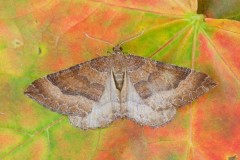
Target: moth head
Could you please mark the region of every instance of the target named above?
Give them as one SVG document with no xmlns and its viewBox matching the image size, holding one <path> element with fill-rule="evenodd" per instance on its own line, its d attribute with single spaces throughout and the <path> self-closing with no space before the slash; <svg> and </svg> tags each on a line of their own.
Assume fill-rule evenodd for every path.
<svg viewBox="0 0 240 160">
<path fill-rule="evenodd" d="M 122 54 L 122 47 L 120 45 L 116 45 L 118 46 L 113 47 L 113 54 Z"/>
</svg>

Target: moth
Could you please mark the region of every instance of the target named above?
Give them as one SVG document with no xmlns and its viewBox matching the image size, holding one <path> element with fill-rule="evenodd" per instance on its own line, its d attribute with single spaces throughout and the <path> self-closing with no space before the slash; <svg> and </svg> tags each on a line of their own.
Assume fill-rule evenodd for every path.
<svg viewBox="0 0 240 160">
<path fill-rule="evenodd" d="M 168 64 L 142 57 L 123 53 L 120 45 L 117 45 L 109 56 L 104 56 L 81 63 L 67 69 L 54 73 L 48 75 L 35 81 L 26 89 L 24 93 L 31 98 L 35 100 L 47 108 L 55 112 L 68 116 L 71 124 L 82 129 L 94 129 L 100 127 L 105 127 L 115 120 L 121 118 L 128 118 L 140 124 L 155 127 L 161 126 L 172 120 L 176 113 L 177 108 L 188 104 L 217 85 L 207 74 L 195 71 L 191 69 Z"/>
</svg>

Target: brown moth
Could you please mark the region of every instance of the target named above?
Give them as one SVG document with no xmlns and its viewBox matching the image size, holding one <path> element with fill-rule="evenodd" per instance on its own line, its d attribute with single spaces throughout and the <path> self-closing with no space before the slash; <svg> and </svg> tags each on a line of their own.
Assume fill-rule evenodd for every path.
<svg viewBox="0 0 240 160">
<path fill-rule="evenodd" d="M 24 93 L 28 96 L 51 110 L 68 116 L 72 125 L 84 129 L 92 129 L 100 127 L 105 127 L 118 118 L 128 118 L 140 124 L 155 127 L 162 126 L 171 120 L 175 116 L 177 108 L 188 104 L 217 85 L 208 75 L 194 70 L 152 60 L 148 58 L 126 54 L 123 53 L 119 44 L 113 50 L 112 54 L 108 56 L 99 57 L 58 72 L 50 74 L 33 82 Z"/>
</svg>

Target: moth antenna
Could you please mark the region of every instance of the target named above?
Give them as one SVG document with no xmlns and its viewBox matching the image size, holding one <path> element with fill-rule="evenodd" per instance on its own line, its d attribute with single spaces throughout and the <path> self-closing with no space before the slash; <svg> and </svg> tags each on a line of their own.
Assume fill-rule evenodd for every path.
<svg viewBox="0 0 240 160">
<path fill-rule="evenodd" d="M 137 34 L 132 37 L 129 38 L 125 40 L 118 44 L 120 45 L 117 46 L 120 46 L 125 43 L 132 40 L 137 38 L 141 36 L 144 32 L 144 30 L 141 31 L 141 32 Z"/>
<path fill-rule="evenodd" d="M 114 47 L 115 46 L 111 43 L 105 40 L 98 38 L 93 37 L 89 35 L 85 32 L 84 33 L 87 38 L 88 38 L 101 42 L 108 44 Z"/>
</svg>

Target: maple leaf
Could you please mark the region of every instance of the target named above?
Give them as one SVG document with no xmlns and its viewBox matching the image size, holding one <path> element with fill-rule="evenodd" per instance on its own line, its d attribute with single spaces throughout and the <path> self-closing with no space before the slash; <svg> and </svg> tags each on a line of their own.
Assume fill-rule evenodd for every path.
<svg viewBox="0 0 240 160">
<path fill-rule="evenodd" d="M 47 0 L 33 1 L 4 1 L 0 2 L 1 9 L 0 14 L 0 94 L 0 159 L 128 159 L 228 159 L 240 156 L 240 130 L 238 126 L 240 119 L 240 30 L 240 22 L 227 19 L 213 19 L 217 18 L 231 18 L 239 21 L 238 9 L 224 8 L 224 12 L 215 8 L 216 1 L 204 1 L 205 6 L 195 0 L 150 0 L 146 1 L 130 0 L 125 1 L 117 0 L 98 0 L 93 1 L 77 0 L 73 1 Z M 144 29 L 144 34 L 138 38 L 124 44 L 122 49 L 128 53 L 151 58 L 168 63 L 191 68 L 208 74 L 219 84 L 216 88 L 189 105 L 179 109 L 176 118 L 166 126 L 159 128 L 142 127 L 128 120 L 120 120 L 111 124 L 108 128 L 85 131 L 72 127 L 65 116 L 50 111 L 23 95 L 25 88 L 34 80 L 45 75 L 102 55 L 107 55 L 112 46 L 87 38 L 84 34 L 85 32 L 94 37 L 106 40 L 115 44 L 140 32 Z M 234 6 L 228 1 L 226 6 Z"/>
</svg>

